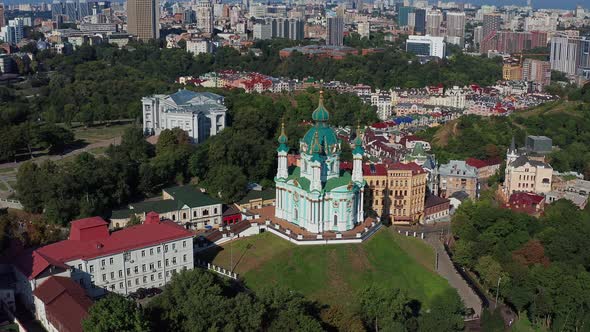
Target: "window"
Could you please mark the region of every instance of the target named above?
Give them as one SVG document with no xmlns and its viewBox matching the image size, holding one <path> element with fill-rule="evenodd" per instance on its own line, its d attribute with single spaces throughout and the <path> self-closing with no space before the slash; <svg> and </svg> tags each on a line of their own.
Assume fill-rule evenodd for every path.
<svg viewBox="0 0 590 332">
<path fill-rule="evenodd" d="M 218 213 L 218 209 L 216 208 L 214 208 L 214 214 L 217 214 Z"/>
<path fill-rule="evenodd" d="M 168 252 L 168 245 L 165 245 L 164 248 L 164 252 Z"/>
<path fill-rule="evenodd" d="M 162 279 L 162 273 L 160 273 L 162 272 L 158 273 L 158 279 Z"/>
<path fill-rule="evenodd" d="M 182 219 L 186 219 L 187 217 L 186 213 L 183 213 L 182 215 Z"/>
<path fill-rule="evenodd" d="M 150 277 L 151 281 L 155 281 L 155 277 L 153 273 Z"/>
<path fill-rule="evenodd" d="M 124 283 L 122 282 L 119 283 L 119 288 L 122 289 L 124 288 Z"/>
<path fill-rule="evenodd" d="M 139 271 L 138 266 L 135 266 L 134 269 L 135 274 L 137 274 Z"/>
<path fill-rule="evenodd" d="M 165 261 L 165 266 L 168 266 L 169 265 L 169 261 L 167 258 Z"/>
<path fill-rule="evenodd" d="M 142 272 L 146 272 L 146 265 L 144 264 L 142 264 Z"/>
<path fill-rule="evenodd" d="M 196 218 L 197 216 L 197 211 L 195 211 L 197 210 L 193 211 L 193 217 Z"/>
<path fill-rule="evenodd" d="M 139 285 L 139 278 L 136 278 L 135 281 L 135 285 Z"/>
<path fill-rule="evenodd" d="M 334 215 L 334 222 L 333 226 L 337 226 L 338 219 L 337 215 Z"/>
<path fill-rule="evenodd" d="M 128 276 L 129 275 L 131 274 L 131 269 L 129 268 L 128 267 L 126 271 Z"/>
<path fill-rule="evenodd" d="M 115 273 L 113 272 L 111 272 L 110 275 L 111 280 L 115 278 Z"/>
<path fill-rule="evenodd" d="M 110 285 L 111 292 L 112 291 L 116 290 L 115 289 L 115 285 L 114 284 Z"/>
<path fill-rule="evenodd" d="M 147 281 L 147 276 L 143 276 L 143 283 L 146 283 Z"/>
<path fill-rule="evenodd" d="M 206 209 L 204 209 L 202 213 L 203 216 L 207 216 L 209 213 L 210 212 Z"/>
<path fill-rule="evenodd" d="M 173 243 L 172 246 L 172 250 L 173 250 L 177 249 L 175 247 L 175 243 Z"/>
<path fill-rule="evenodd" d="M 150 263 L 149 268 L 151 270 L 155 269 L 154 268 L 154 263 Z"/>
<path fill-rule="evenodd" d="M 159 261 L 161 260 L 157 261 L 157 267 L 160 268 L 161 268 L 161 261 Z"/>
<path fill-rule="evenodd" d="M 172 260 L 172 264 L 176 264 L 176 257 L 173 257 Z"/>
<path fill-rule="evenodd" d="M 176 215 L 173 214 L 172 216 L 172 220 L 175 221 L 176 219 Z"/>
<path fill-rule="evenodd" d="M 119 276 L 120 278 L 123 277 L 123 271 L 121 270 L 119 270 Z"/>
<path fill-rule="evenodd" d="M 187 256 L 185 253 L 183 256 L 183 262 L 187 262 Z"/>
<path fill-rule="evenodd" d="M 145 257 L 145 250 L 142 250 L 141 252 L 141 256 L 144 257 Z"/>
<path fill-rule="evenodd" d="M 105 259 L 102 259 L 101 262 L 101 266 L 103 266 L 104 268 L 105 264 Z"/>
<path fill-rule="evenodd" d="M 183 248 L 186 248 L 186 241 L 184 241 L 182 242 Z"/>
<path fill-rule="evenodd" d="M 161 248 L 159 247 L 155 248 L 157 249 L 157 253 L 160 254 L 161 250 Z"/>
<path fill-rule="evenodd" d="M 153 248 L 150 248 L 150 256 L 153 255 Z"/>
<path fill-rule="evenodd" d="M 127 286 L 130 287 L 131 287 L 131 280 L 127 280 Z"/>
<path fill-rule="evenodd" d="M 109 258 L 109 263 L 111 266 L 114 262 L 114 258 L 110 257 L 112 258 Z"/>
<path fill-rule="evenodd" d="M 82 264 L 78 264 L 78 270 L 82 270 Z"/>
<path fill-rule="evenodd" d="M 107 280 L 106 274 L 102 274 L 102 280 L 105 281 L 106 281 L 106 278 Z"/>
</svg>

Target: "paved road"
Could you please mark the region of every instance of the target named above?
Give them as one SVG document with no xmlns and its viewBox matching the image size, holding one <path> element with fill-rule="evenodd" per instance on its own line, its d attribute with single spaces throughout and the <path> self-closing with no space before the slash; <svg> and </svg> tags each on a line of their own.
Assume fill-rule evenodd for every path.
<svg viewBox="0 0 590 332">
<path fill-rule="evenodd" d="M 51 160 L 55 161 L 72 156 L 87 152 L 92 149 L 103 147 L 107 147 L 112 144 L 117 145 L 121 143 L 121 136 L 114 138 L 90 144 L 82 148 L 77 149 L 73 150 L 61 155 L 46 155 L 39 157 L 31 159 L 34 163 L 39 163 L 45 160 Z M 11 168 L 17 168 L 21 165 L 30 160 L 26 160 L 18 162 L 4 163 L 0 164 L 0 169 Z"/>
<path fill-rule="evenodd" d="M 482 304 L 479 298 L 462 277 L 456 270 L 450 258 L 444 249 L 444 244 L 440 241 L 438 236 L 429 236 L 424 240 L 434 248 L 436 253 L 438 256 L 438 261 L 437 272 L 446 279 L 447 279 L 450 285 L 457 290 L 466 307 L 469 308 L 473 308 L 476 316 L 481 316 L 482 310 Z"/>
</svg>

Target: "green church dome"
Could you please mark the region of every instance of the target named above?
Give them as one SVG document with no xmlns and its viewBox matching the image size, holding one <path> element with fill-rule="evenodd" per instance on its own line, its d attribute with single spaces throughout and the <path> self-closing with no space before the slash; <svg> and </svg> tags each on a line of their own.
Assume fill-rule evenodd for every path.
<svg viewBox="0 0 590 332">
<path fill-rule="evenodd" d="M 329 119 L 329 113 L 326 109 L 323 103 L 323 91 L 320 91 L 320 95 L 319 104 L 317 108 L 314 111 L 312 115 L 312 119 L 317 122 L 327 122 Z"/>
</svg>

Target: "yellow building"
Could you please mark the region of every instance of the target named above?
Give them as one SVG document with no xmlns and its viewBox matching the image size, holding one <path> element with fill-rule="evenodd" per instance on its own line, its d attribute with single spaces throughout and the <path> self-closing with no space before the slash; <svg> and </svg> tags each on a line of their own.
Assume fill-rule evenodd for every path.
<svg viewBox="0 0 590 332">
<path fill-rule="evenodd" d="M 522 80 L 522 66 L 515 64 L 507 63 L 503 65 L 503 80 L 511 81 L 512 80 Z"/>
<path fill-rule="evenodd" d="M 414 162 L 410 163 L 398 163 L 386 165 L 382 164 L 365 165 L 364 170 L 364 176 L 369 188 L 367 192 L 366 206 L 370 207 L 378 215 L 384 220 L 390 220 L 395 224 L 413 224 L 422 223 L 424 216 L 424 204 L 426 192 L 427 172 L 421 167 Z"/>
</svg>

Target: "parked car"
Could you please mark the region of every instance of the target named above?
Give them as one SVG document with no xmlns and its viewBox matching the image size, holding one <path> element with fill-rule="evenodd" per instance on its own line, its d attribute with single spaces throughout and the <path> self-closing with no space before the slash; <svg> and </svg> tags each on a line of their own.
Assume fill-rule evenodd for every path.
<svg viewBox="0 0 590 332">
<path fill-rule="evenodd" d="M 145 298 L 148 294 L 148 290 L 144 288 L 138 288 L 136 292 L 137 299 L 141 299 Z"/>
</svg>

